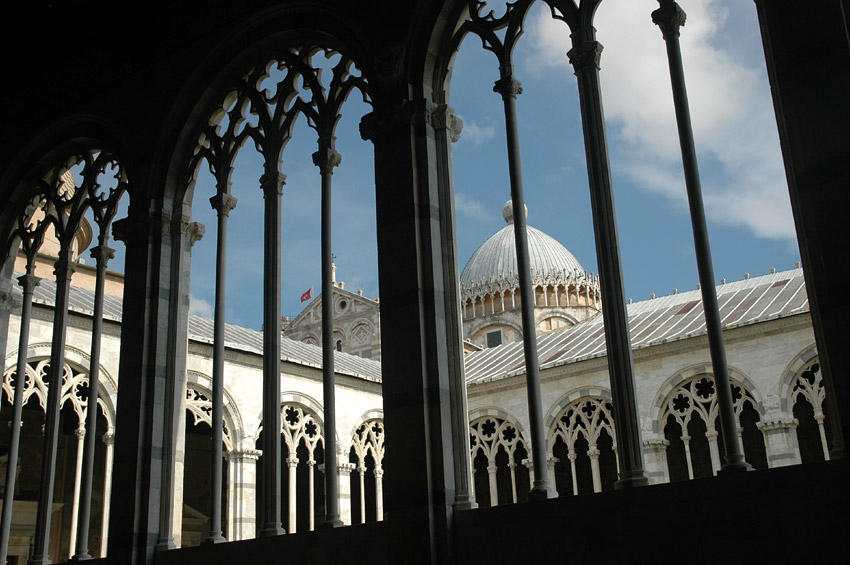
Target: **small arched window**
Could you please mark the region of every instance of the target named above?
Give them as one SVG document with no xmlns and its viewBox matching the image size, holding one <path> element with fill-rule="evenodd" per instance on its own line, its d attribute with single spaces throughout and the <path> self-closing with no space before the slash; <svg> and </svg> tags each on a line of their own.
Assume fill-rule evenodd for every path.
<svg viewBox="0 0 850 565">
<path fill-rule="evenodd" d="M 336 341 L 336 345 L 335 347 L 338 352 L 342 352 L 342 346 L 343 348 L 342 340 L 338 340 Z"/>
</svg>

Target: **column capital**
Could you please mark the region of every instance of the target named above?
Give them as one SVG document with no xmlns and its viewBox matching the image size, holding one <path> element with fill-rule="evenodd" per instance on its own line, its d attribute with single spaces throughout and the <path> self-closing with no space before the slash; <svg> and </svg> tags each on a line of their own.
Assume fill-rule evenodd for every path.
<svg viewBox="0 0 850 565">
<path fill-rule="evenodd" d="M 261 455 L 262 455 L 262 451 L 254 449 L 245 449 L 243 450 L 239 450 L 229 451 L 227 454 L 227 459 L 235 461 L 247 460 L 251 460 L 258 461 Z"/>
<path fill-rule="evenodd" d="M 78 440 L 82 440 L 85 438 L 86 432 L 85 426 L 81 424 L 75 431 L 74 433 Z"/>
<path fill-rule="evenodd" d="M 331 147 L 326 146 L 319 149 L 319 150 L 312 154 L 313 163 L 318 167 L 322 173 L 333 173 L 333 169 L 341 164 L 341 154 Z"/>
<path fill-rule="evenodd" d="M 290 468 L 295 468 L 297 465 L 299 461 L 298 457 L 294 456 L 290 456 L 292 457 L 288 457 L 285 461 Z"/>
<path fill-rule="evenodd" d="M 90 252 L 90 256 L 96 260 L 96 265 L 100 266 L 102 262 L 104 268 L 110 259 L 114 258 L 115 250 L 103 244 L 91 248 Z"/>
<path fill-rule="evenodd" d="M 644 440 L 643 443 L 644 447 L 651 449 L 663 449 L 670 445 L 670 441 L 662 438 L 656 438 L 652 439 Z"/>
<path fill-rule="evenodd" d="M 460 138 L 463 128 L 463 121 L 454 114 L 454 109 L 446 104 L 438 104 L 431 112 L 431 117 L 430 121 L 435 130 L 444 130 L 449 132 L 451 143 L 456 143 Z"/>
<path fill-rule="evenodd" d="M 587 40 L 575 46 L 568 51 L 567 55 L 576 75 L 587 70 L 593 69 L 598 71 L 600 68 L 600 61 L 603 48 L 602 44 L 595 40 Z"/>
<path fill-rule="evenodd" d="M 719 433 L 715 430 L 715 431 L 708 430 L 710 431 L 706 431 L 705 435 L 708 440 L 715 440 L 719 437 Z"/>
<path fill-rule="evenodd" d="M 496 464 L 494 463 L 489 463 L 486 469 L 487 470 L 489 474 L 496 474 L 498 469 Z"/>
<path fill-rule="evenodd" d="M 493 91 L 501 95 L 503 98 L 508 97 L 515 97 L 518 95 L 523 93 L 521 82 L 512 76 L 507 76 L 495 81 Z"/>
<path fill-rule="evenodd" d="M 34 288 L 40 284 L 41 278 L 34 275 L 28 274 L 24 274 L 17 278 L 19 285 L 24 293 L 31 292 L 35 289 Z M 11 299 L 11 293 L 3 293 L 8 295 Z"/>
<path fill-rule="evenodd" d="M 659 0 L 660 7 L 651 13 L 653 23 L 659 26 L 665 39 L 672 36 L 678 37 L 680 28 L 685 25 L 686 19 L 686 14 L 675 0 Z"/>
<path fill-rule="evenodd" d="M 762 431 L 787 430 L 793 430 L 798 427 L 799 421 L 788 413 L 784 415 L 779 415 L 771 420 L 767 418 L 763 421 L 756 423 L 757 428 Z"/>
<path fill-rule="evenodd" d="M 376 467 L 373 471 L 375 477 L 382 477 L 384 473 L 383 469 L 381 467 L 377 466 Z"/>
<path fill-rule="evenodd" d="M 547 463 L 550 464 L 556 464 L 560 462 L 560 458 L 551 455 L 547 455 Z"/>
<path fill-rule="evenodd" d="M 431 123 L 433 110 L 437 105 L 430 100 L 422 98 L 415 100 L 408 100 L 391 108 L 366 114 L 361 120 L 359 129 L 362 139 L 374 142 L 378 141 L 383 137 L 402 128 L 408 128 L 414 123 L 422 123 L 427 124 Z"/>
<path fill-rule="evenodd" d="M 355 470 L 355 464 L 348 462 L 340 462 L 337 466 L 339 472 L 350 473 Z M 319 468 L 323 470 L 324 465 L 320 465 Z"/>
<path fill-rule="evenodd" d="M 112 222 L 112 234 L 114 239 L 123 243 L 127 246 L 146 243 L 147 241 L 149 227 L 146 221 L 133 215 Z"/>
<path fill-rule="evenodd" d="M 260 184 L 265 196 L 274 195 L 280 196 L 283 192 L 283 187 L 286 182 L 286 175 L 279 172 L 265 172 L 260 178 Z"/>
<path fill-rule="evenodd" d="M 592 459 L 597 459 L 601 453 L 599 449 L 595 446 L 591 446 L 588 450 L 587 455 Z"/>
<path fill-rule="evenodd" d="M 57 278 L 62 277 L 70 278 L 76 270 L 76 262 L 70 259 L 70 251 L 64 253 L 60 251 L 60 257 L 54 265 L 54 274 Z"/>
<path fill-rule="evenodd" d="M 211 205 L 214 210 L 216 210 L 219 215 L 229 216 L 229 214 L 236 206 L 238 199 L 230 194 L 225 192 L 220 192 L 209 199 Z"/>
<path fill-rule="evenodd" d="M 112 445 L 114 444 L 115 436 L 114 432 L 110 431 L 108 431 L 103 435 L 102 440 L 105 445 Z"/>
</svg>

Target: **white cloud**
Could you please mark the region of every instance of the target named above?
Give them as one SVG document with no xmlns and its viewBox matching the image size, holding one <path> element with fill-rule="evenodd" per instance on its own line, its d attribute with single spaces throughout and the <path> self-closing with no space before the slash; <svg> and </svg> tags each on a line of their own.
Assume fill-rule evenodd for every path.
<svg viewBox="0 0 850 565">
<path fill-rule="evenodd" d="M 496 123 L 494 119 L 488 117 L 484 119 L 484 124 L 479 125 L 478 123 L 471 121 L 468 122 L 464 120 L 464 124 L 461 136 L 461 142 L 466 141 L 478 146 L 494 137 L 496 133 Z"/>
<path fill-rule="evenodd" d="M 212 318 L 213 314 L 213 308 L 210 302 L 195 296 L 194 294 L 190 293 L 190 307 L 189 312 L 190 314 L 205 318 Z"/>
<path fill-rule="evenodd" d="M 455 199 L 456 212 L 463 215 L 468 218 L 481 221 L 487 221 L 490 217 L 482 203 L 473 197 L 465 193 L 459 192 L 455 192 Z"/>
<path fill-rule="evenodd" d="M 687 4 L 688 20 L 680 35 L 695 141 L 698 150 L 707 213 L 711 221 L 748 228 L 756 237 L 793 239 L 794 231 L 770 94 L 763 71 L 746 63 L 739 46 L 728 43 L 732 33 L 719 37 L 721 30 L 735 22 L 727 21 L 727 0 L 693 0 Z M 605 46 L 601 60 L 601 75 L 605 112 L 608 123 L 613 166 L 638 186 L 683 203 L 686 198 L 665 45 L 659 29 L 651 22 L 650 13 L 658 5 L 652 0 L 619 2 L 609 8 L 603 3 L 595 20 L 599 41 Z M 553 20 L 543 9 L 529 23 L 533 57 L 529 62 L 532 72 L 572 72 L 565 54 L 571 46 L 563 22 Z"/>
</svg>

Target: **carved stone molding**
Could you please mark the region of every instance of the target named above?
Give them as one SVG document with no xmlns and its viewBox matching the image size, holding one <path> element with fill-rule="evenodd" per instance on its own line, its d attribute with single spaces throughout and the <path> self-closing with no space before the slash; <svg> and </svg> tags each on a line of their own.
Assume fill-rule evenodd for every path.
<svg viewBox="0 0 850 565">
<path fill-rule="evenodd" d="M 229 216 L 229 213 L 236 207 L 238 199 L 230 194 L 224 192 L 220 192 L 215 196 L 211 197 L 209 200 L 213 209 L 217 211 L 219 215 Z"/>
<path fill-rule="evenodd" d="M 431 113 L 430 121 L 433 127 L 437 130 L 448 130 L 451 142 L 456 143 L 460 138 L 463 128 L 463 121 L 454 114 L 454 109 L 446 104 L 438 104 Z"/>
<path fill-rule="evenodd" d="M 197 222 L 181 222 L 181 228 L 184 232 L 188 242 L 192 246 L 203 238 L 206 229 L 204 224 Z"/>
<path fill-rule="evenodd" d="M 651 13 L 652 20 L 661 30 L 664 38 L 666 39 L 670 36 L 679 36 L 679 29 L 686 24 L 686 14 L 675 0 L 659 0 L 660 7 Z"/>
<path fill-rule="evenodd" d="M 574 68 L 575 74 L 578 74 L 584 71 L 592 69 L 599 70 L 601 55 L 603 48 L 602 44 L 594 40 L 586 41 L 574 47 L 568 51 L 567 55 L 571 64 Z"/>
<path fill-rule="evenodd" d="M 329 147 L 325 147 L 312 154 L 313 163 L 318 167 L 322 173 L 333 173 L 334 168 L 340 165 L 341 161 L 341 154 Z"/>
<path fill-rule="evenodd" d="M 113 258 L 115 254 L 115 250 L 105 245 L 100 245 L 91 249 L 90 252 L 91 257 L 95 259 L 98 266 L 103 263 L 104 267 L 108 261 Z"/>
<path fill-rule="evenodd" d="M 499 94 L 503 97 L 515 97 L 523 92 L 522 83 L 513 76 L 509 76 L 500 79 L 495 82 L 493 89 L 493 91 Z"/>
<path fill-rule="evenodd" d="M 260 176 L 260 182 L 261 188 L 266 196 L 273 195 L 279 196 L 283 194 L 283 187 L 286 182 L 286 175 L 282 173 L 273 173 L 267 172 Z"/>
</svg>

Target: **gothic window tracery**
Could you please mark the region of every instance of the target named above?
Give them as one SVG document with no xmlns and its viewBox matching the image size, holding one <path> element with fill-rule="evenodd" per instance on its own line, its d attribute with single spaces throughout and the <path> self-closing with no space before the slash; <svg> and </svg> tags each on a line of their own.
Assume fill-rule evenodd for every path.
<svg viewBox="0 0 850 565">
<path fill-rule="evenodd" d="M 552 455 L 556 459 L 555 466 L 556 487 L 560 496 L 564 496 L 612 489 L 617 476 L 617 468 L 615 434 L 611 401 L 598 397 L 579 399 L 567 406 L 558 417 L 552 433 L 553 441 Z"/>
<path fill-rule="evenodd" d="M 384 424 L 382 419 L 371 419 L 362 423 L 354 433 L 349 451 L 349 462 L 353 467 L 350 472 L 352 511 L 352 523 L 363 523 L 383 520 L 383 492 L 382 483 L 383 477 L 384 439 Z"/>
<path fill-rule="evenodd" d="M 525 463 L 529 455 L 527 445 L 519 430 L 513 423 L 496 416 L 485 416 L 473 420 L 469 425 L 473 481 L 476 501 L 483 507 L 524 501 L 530 488 L 530 475 Z"/>
<path fill-rule="evenodd" d="M 801 462 L 805 463 L 818 461 L 829 460 L 829 447 L 832 437 L 832 432 L 826 414 L 825 390 L 823 385 L 819 362 L 815 361 L 807 364 L 805 369 L 795 378 L 791 387 L 791 403 L 794 416 L 798 422 L 796 433 L 800 452 Z"/>
<path fill-rule="evenodd" d="M 711 375 L 703 374 L 694 377 L 682 383 L 669 395 L 660 421 L 664 424 L 665 439 L 670 442 L 667 448 L 667 457 L 670 480 L 680 480 L 711 476 L 719 471 L 724 457 L 722 435 L 719 420 L 715 381 Z M 767 468 L 767 461 L 764 436 L 757 426 L 760 416 L 755 399 L 749 391 L 734 380 L 731 384 L 733 403 L 747 463 L 758 469 Z"/>
</svg>

